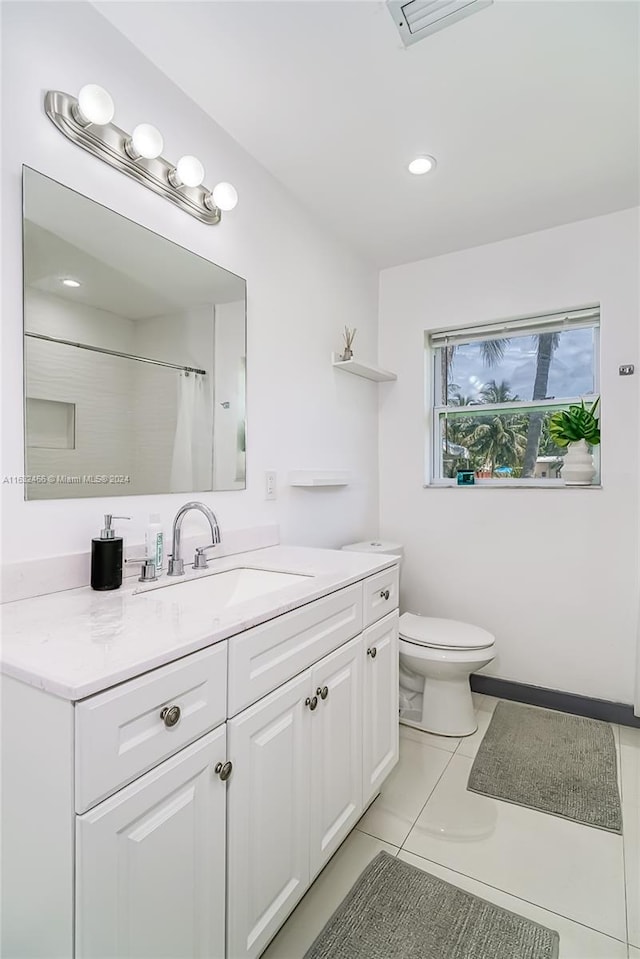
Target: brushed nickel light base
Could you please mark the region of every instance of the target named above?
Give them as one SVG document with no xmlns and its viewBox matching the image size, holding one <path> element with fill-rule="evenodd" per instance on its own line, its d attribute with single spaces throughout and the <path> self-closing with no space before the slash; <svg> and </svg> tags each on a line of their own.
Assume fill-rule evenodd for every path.
<svg viewBox="0 0 640 959">
<path fill-rule="evenodd" d="M 170 179 L 174 174 L 175 166 L 162 157 L 151 159 L 140 158 L 133 159 L 126 148 L 131 136 L 113 123 L 99 125 L 90 123 L 85 125 L 77 119 L 78 102 L 76 98 L 59 91 L 47 91 L 44 103 L 46 114 L 59 130 L 70 140 L 102 160 L 173 203 L 202 222 L 211 225 L 218 224 L 222 218 L 222 212 L 212 201 L 210 191 L 204 187 L 173 186 Z"/>
</svg>

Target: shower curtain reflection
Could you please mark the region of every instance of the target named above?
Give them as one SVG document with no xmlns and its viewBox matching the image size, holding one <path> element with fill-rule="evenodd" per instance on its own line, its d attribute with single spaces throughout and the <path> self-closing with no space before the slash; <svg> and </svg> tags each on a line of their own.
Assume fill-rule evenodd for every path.
<svg viewBox="0 0 640 959">
<path fill-rule="evenodd" d="M 210 394 L 204 377 L 196 374 L 181 373 L 177 378 L 177 416 L 172 458 L 170 488 L 172 492 L 184 492 L 209 489 L 211 485 L 212 457 L 212 424 Z"/>
</svg>

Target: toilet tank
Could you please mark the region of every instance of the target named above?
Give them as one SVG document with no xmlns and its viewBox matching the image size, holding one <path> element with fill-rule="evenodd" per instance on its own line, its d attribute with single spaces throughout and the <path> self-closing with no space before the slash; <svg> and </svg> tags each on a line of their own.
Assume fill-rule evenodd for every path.
<svg viewBox="0 0 640 959">
<path fill-rule="evenodd" d="M 378 553 L 398 556 L 401 564 L 404 553 L 404 549 L 402 544 L 390 541 L 373 539 L 366 541 L 343 545 L 342 550 L 369 553 Z"/>
</svg>

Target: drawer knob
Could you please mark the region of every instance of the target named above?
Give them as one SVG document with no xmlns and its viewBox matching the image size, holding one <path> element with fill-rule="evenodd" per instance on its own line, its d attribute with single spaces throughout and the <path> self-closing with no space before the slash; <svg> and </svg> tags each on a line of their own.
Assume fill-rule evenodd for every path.
<svg viewBox="0 0 640 959">
<path fill-rule="evenodd" d="M 181 715 L 181 711 L 180 707 L 176 705 L 171 705 L 173 706 L 163 708 L 160 714 L 160 718 L 164 721 L 165 726 L 168 728 L 172 728 L 180 721 Z"/>
<path fill-rule="evenodd" d="M 311 711 L 315 710 L 318 704 L 317 696 L 307 697 L 305 701 L 305 705 L 308 706 Z"/>
<path fill-rule="evenodd" d="M 326 700 L 330 691 L 326 685 L 323 687 L 319 687 L 316 689 L 316 693 L 322 700 Z"/>
<path fill-rule="evenodd" d="M 233 766 L 231 761 L 226 761 L 225 763 L 219 762 L 216 765 L 214 770 L 219 776 L 219 777 L 223 782 L 229 779 L 230 775 L 231 775 Z"/>
<path fill-rule="evenodd" d="M 372 647 L 367 649 L 367 655 L 371 657 L 374 660 L 377 654 L 377 649 L 376 647 Z"/>
<path fill-rule="evenodd" d="M 380 598 L 384 599 L 385 600 L 389 600 L 390 594 L 390 592 L 387 588 L 386 590 L 382 590 L 380 593 Z"/>
</svg>

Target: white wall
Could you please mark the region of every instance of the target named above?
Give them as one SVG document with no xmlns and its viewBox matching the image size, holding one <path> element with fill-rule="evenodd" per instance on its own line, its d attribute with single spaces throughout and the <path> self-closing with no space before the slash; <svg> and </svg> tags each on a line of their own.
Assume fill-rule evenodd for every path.
<svg viewBox="0 0 640 959">
<path fill-rule="evenodd" d="M 407 548 L 402 581 L 403 608 L 478 623 L 496 634 L 499 656 L 485 672 L 507 679 L 628 703 L 633 703 L 638 601 L 638 377 L 619 377 L 618 364 L 638 362 L 638 210 L 630 210 L 383 271 L 380 286 L 381 364 L 398 373 L 398 381 L 381 404 L 381 536 L 403 542 Z M 539 489 L 423 488 L 425 439 L 424 331 L 582 305 L 601 302 L 602 489 Z"/>
<path fill-rule="evenodd" d="M 22 475 L 21 164 L 25 163 L 248 279 L 248 490 L 201 495 L 217 511 L 223 529 L 279 521 L 284 542 L 331 546 L 367 535 L 377 526 L 377 391 L 375 385 L 332 370 L 329 352 L 340 347 L 343 325 L 358 326 L 358 352 L 364 358 L 375 360 L 377 341 L 377 283 L 374 271 L 319 228 L 289 194 L 225 133 L 87 3 L 2 3 L 2 272 L 2 389 L 3 423 L 2 476 Z M 57 88 L 74 94 L 86 82 L 97 82 L 111 91 L 116 103 L 116 123 L 128 130 L 142 120 L 156 124 L 165 136 L 165 156 L 176 159 L 184 153 L 196 153 L 207 167 L 207 184 L 230 179 L 240 191 L 240 206 L 218 227 L 207 227 L 65 139 L 43 113 L 44 91 Z M 185 498 L 182 494 L 149 497 L 25 503 L 20 485 L 2 484 L 3 560 L 9 562 L 87 550 L 90 538 L 100 528 L 103 511 L 131 514 L 130 535 L 139 542 L 149 512 L 159 512 L 167 523 Z M 310 467 L 351 469 L 355 480 L 347 489 L 309 492 L 284 486 L 288 470 Z M 264 502 L 263 474 L 266 469 L 278 470 L 280 497 L 275 503 Z"/>
</svg>

